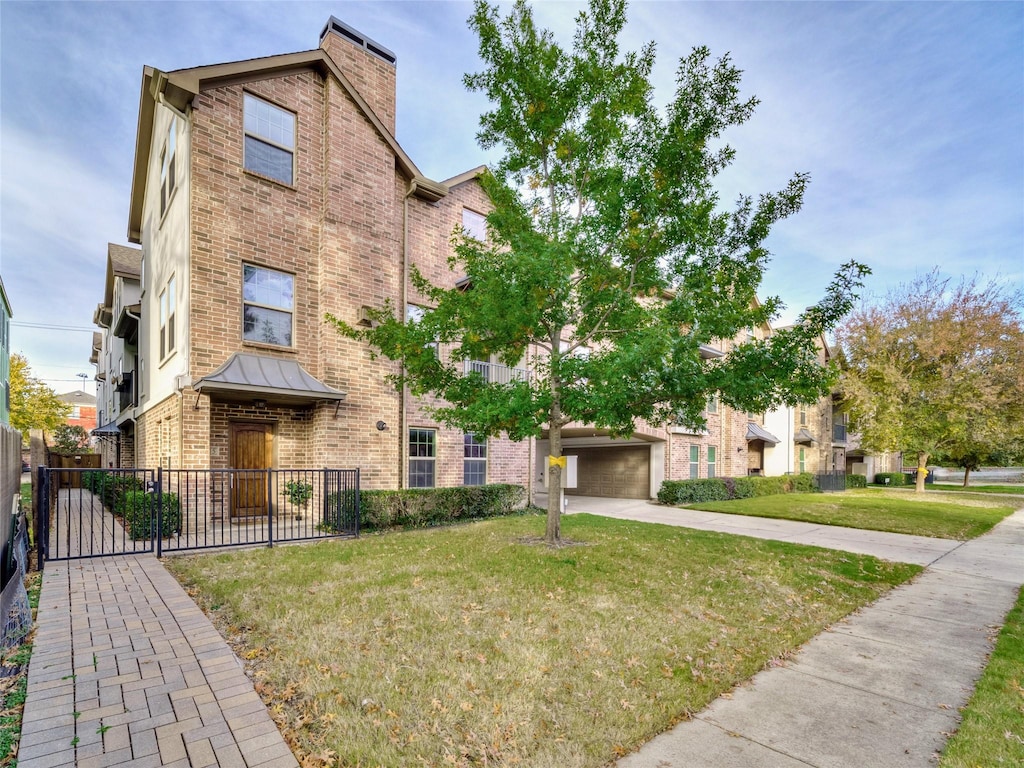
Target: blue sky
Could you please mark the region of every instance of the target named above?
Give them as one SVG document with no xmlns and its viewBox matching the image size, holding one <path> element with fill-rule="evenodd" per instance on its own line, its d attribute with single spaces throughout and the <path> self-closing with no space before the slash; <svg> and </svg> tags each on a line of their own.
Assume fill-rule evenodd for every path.
<svg viewBox="0 0 1024 768">
<path fill-rule="evenodd" d="M 716 56 L 729 52 L 744 73 L 743 90 L 762 99 L 753 120 L 726 137 L 738 152 L 735 164 L 719 178 L 723 200 L 780 189 L 797 170 L 811 173 L 804 210 L 775 228 L 769 243 L 773 256 L 761 294 L 780 296 L 788 306 L 780 325 L 820 297 L 837 265 L 855 257 L 875 270 L 867 289 L 877 295 L 934 267 L 951 276 L 978 274 L 1024 287 L 1024 2 L 634 2 L 623 47 L 636 49 L 649 39 L 657 42 L 656 91 L 662 104 L 672 92 L 677 61 L 695 45 L 708 45 Z M 398 140 L 424 173 L 440 181 L 489 160 L 474 140 L 483 97 L 465 92 L 461 75 L 478 69 L 476 41 L 465 23 L 472 5 L 462 2 L 102 2 L 47 3 L 2 1 L 0 14 L 0 269 L 14 312 L 12 350 L 26 354 L 35 373 L 59 392 L 80 388 L 79 373 L 93 374 L 89 358 L 91 315 L 103 294 L 107 242 L 125 243 L 140 82 L 144 64 L 167 70 L 316 48 L 323 23 L 333 14 L 395 52 L 398 58 Z M 568 44 L 578 3 L 541 2 L 536 17 Z"/>
</svg>

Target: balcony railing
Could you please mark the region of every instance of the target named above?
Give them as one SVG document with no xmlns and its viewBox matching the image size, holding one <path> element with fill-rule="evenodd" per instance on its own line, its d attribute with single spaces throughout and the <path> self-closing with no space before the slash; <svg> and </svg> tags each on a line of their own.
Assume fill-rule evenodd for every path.
<svg viewBox="0 0 1024 768">
<path fill-rule="evenodd" d="M 847 425 L 841 424 L 833 424 L 833 442 L 847 442 Z"/>
<path fill-rule="evenodd" d="M 475 360 L 465 360 L 464 371 L 465 375 L 476 373 L 489 383 L 506 384 L 515 381 L 528 381 L 530 377 L 528 369 L 514 368 L 499 364 Z"/>
</svg>

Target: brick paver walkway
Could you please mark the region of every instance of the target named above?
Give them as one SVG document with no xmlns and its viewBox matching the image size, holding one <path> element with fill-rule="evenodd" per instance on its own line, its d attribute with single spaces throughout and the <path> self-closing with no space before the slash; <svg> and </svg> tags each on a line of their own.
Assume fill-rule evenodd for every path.
<svg viewBox="0 0 1024 768">
<path fill-rule="evenodd" d="M 295 767 L 297 763 L 231 649 L 182 588 L 153 555 L 122 555 L 113 557 L 47 564 L 44 573 L 18 759 L 19 768 L 103 768 L 130 764 L 134 768 L 154 766 L 248 768 Z"/>
</svg>

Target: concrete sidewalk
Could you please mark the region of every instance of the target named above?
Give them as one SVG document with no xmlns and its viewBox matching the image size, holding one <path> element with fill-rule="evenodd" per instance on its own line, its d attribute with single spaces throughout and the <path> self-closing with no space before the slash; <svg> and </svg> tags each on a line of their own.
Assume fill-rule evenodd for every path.
<svg viewBox="0 0 1024 768">
<path fill-rule="evenodd" d="M 958 723 L 958 709 L 966 703 L 985 665 L 993 641 L 1024 580 L 1024 508 L 1007 518 L 989 533 L 967 543 L 761 518 L 749 518 L 665 507 L 646 502 L 571 497 L 568 510 L 815 545 L 925 565 L 928 569 L 911 583 L 898 588 L 809 641 L 785 666 L 765 670 L 735 691 L 618 762 L 619 768 L 779 768 L 887 766 L 930 766 Z"/>
<path fill-rule="evenodd" d="M 105 768 L 109 766 L 199 768 L 207 765 L 228 768 L 292 768 L 298 765 L 230 647 L 186 593 L 153 555 L 120 555 L 106 558 L 47 563 L 44 573 L 18 758 L 19 768 Z"/>
</svg>

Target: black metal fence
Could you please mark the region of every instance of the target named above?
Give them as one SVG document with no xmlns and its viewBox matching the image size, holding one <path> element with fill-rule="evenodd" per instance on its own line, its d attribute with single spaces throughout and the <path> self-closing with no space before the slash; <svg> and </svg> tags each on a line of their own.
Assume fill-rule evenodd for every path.
<svg viewBox="0 0 1024 768">
<path fill-rule="evenodd" d="M 832 471 L 834 472 L 820 473 L 816 475 L 816 484 L 820 491 L 825 492 L 846 491 L 846 474 L 842 471 Z"/>
<path fill-rule="evenodd" d="M 282 542 L 359 536 L 359 469 L 217 470 L 158 469 L 56 470 L 40 469 L 39 562 L 122 554 L 157 553 L 236 546 L 272 545 Z"/>
</svg>

